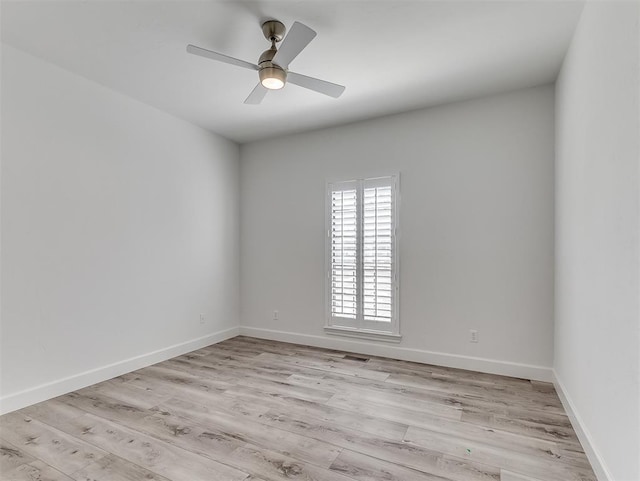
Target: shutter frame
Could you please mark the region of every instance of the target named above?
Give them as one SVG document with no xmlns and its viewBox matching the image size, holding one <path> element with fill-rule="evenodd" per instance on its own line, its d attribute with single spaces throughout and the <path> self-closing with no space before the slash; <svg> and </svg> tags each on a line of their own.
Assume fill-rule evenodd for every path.
<svg viewBox="0 0 640 481">
<path fill-rule="evenodd" d="M 399 322 L 398 307 L 399 301 L 398 226 L 398 206 L 399 202 L 398 187 L 399 175 L 361 179 L 341 182 L 327 183 L 327 207 L 326 211 L 327 235 L 326 263 L 327 269 L 326 286 L 327 328 L 329 333 L 346 327 L 350 332 L 377 333 L 399 337 Z M 342 316 L 334 309 L 333 288 L 334 254 L 339 251 L 332 250 L 333 237 L 331 227 L 332 219 L 335 213 L 332 209 L 334 191 L 356 190 L 356 196 L 356 313 L 355 318 Z M 339 287 L 344 290 L 346 285 L 343 281 Z M 343 279 L 345 270 L 342 263 Z M 343 243 L 341 253 L 345 252 Z M 340 307 L 346 307 L 343 302 Z M 338 232 L 343 235 L 344 230 Z"/>
</svg>

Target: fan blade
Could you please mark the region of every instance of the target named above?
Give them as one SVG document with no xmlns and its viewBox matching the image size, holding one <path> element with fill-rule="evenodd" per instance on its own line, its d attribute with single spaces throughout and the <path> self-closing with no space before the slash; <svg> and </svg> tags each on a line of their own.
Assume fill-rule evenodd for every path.
<svg viewBox="0 0 640 481">
<path fill-rule="evenodd" d="M 260 104 L 266 95 L 269 90 L 260 83 L 259 82 L 249 95 L 244 102 L 246 104 Z"/>
<path fill-rule="evenodd" d="M 235 58 L 219 53 L 198 47 L 193 45 L 187 45 L 187 52 L 192 54 L 211 59 L 223 62 L 229 64 L 253 70 L 258 70 L 258 66 L 254 64 Z"/>
<path fill-rule="evenodd" d="M 274 64 L 275 63 L 286 70 L 291 62 L 313 39 L 317 35 L 315 31 L 308 27 L 296 21 L 292 26 L 289 32 L 283 40 L 281 45 L 273 59 Z"/>
<path fill-rule="evenodd" d="M 338 99 L 344 91 L 345 87 L 337 84 L 299 74 L 294 72 L 288 72 L 287 77 L 288 82 Z"/>
</svg>

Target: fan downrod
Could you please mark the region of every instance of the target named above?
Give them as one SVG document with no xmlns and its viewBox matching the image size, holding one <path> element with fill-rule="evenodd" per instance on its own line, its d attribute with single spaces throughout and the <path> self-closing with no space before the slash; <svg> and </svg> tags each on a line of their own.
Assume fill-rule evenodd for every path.
<svg viewBox="0 0 640 481">
<path fill-rule="evenodd" d="M 282 22 L 275 20 L 268 20 L 262 24 L 262 30 L 265 37 L 269 42 L 280 42 L 284 37 L 286 31 L 286 27 Z"/>
</svg>

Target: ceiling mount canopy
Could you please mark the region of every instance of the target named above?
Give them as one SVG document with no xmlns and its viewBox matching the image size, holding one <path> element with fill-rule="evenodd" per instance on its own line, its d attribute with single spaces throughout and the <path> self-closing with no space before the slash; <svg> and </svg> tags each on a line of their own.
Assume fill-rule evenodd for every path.
<svg viewBox="0 0 640 481">
<path fill-rule="evenodd" d="M 268 20 L 262 24 L 262 31 L 266 39 L 271 43 L 271 47 L 263 52 L 259 58 L 258 65 L 192 45 L 187 45 L 187 52 L 196 55 L 253 70 L 257 70 L 259 75 L 259 82 L 244 102 L 248 104 L 259 104 L 270 90 L 282 89 L 288 81 L 293 84 L 336 98 L 340 96 L 345 90 L 344 86 L 288 71 L 288 66 L 316 35 L 315 31 L 299 22 L 294 22 L 290 31 L 285 38 L 286 28 L 282 22 L 275 20 Z M 282 42 L 279 49 L 276 45 Z"/>
<path fill-rule="evenodd" d="M 274 42 L 281 42 L 286 32 L 286 27 L 282 22 L 275 20 L 267 20 L 262 25 L 262 30 L 264 35 L 267 40 Z"/>
</svg>

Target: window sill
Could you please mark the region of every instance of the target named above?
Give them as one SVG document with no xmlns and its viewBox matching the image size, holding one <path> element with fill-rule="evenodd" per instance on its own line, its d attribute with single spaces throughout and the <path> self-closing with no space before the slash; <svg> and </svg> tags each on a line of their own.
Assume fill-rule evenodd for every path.
<svg viewBox="0 0 640 481">
<path fill-rule="evenodd" d="M 325 326 L 324 329 L 326 334 L 364 339 L 397 343 L 401 341 L 402 337 L 400 334 L 395 334 L 387 332 L 381 331 L 362 329 L 356 329 L 347 327 Z"/>
</svg>

